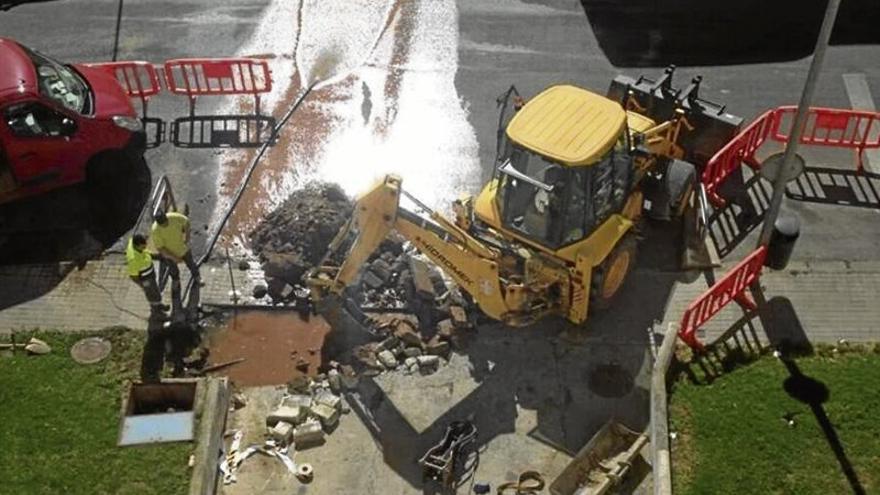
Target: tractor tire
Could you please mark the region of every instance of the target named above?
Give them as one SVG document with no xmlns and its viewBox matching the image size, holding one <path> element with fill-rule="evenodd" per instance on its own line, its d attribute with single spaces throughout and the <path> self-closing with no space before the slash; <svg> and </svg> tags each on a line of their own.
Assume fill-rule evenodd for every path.
<svg viewBox="0 0 880 495">
<path fill-rule="evenodd" d="M 664 181 L 666 190 L 669 200 L 669 212 L 672 217 L 679 218 L 683 215 L 687 208 L 696 183 L 696 167 L 692 164 L 683 160 L 673 159 L 668 163 Z"/>
<path fill-rule="evenodd" d="M 143 158 L 132 159 L 121 153 L 114 153 L 97 156 L 89 167 L 86 184 L 91 215 L 91 234 L 101 242 L 111 242 L 125 233 L 136 221 L 141 209 L 147 200 L 150 186 L 150 173 Z"/>
<path fill-rule="evenodd" d="M 614 248 L 608 256 L 593 271 L 591 276 L 590 299 L 589 312 L 608 309 L 614 297 L 619 291 L 636 261 L 637 247 L 637 241 L 635 235 L 631 233 L 627 233 Z"/>
</svg>

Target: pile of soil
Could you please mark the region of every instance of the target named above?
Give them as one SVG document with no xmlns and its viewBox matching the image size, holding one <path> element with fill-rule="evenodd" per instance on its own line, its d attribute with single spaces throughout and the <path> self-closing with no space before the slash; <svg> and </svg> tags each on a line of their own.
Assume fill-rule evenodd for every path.
<svg viewBox="0 0 880 495">
<path fill-rule="evenodd" d="M 261 260 L 270 291 L 277 285 L 302 286 L 303 277 L 310 268 L 317 265 L 325 254 L 332 240 L 351 215 L 353 204 L 340 187 L 334 184 L 314 182 L 295 192 L 280 206 L 265 217 L 250 234 L 252 247 Z"/>
</svg>

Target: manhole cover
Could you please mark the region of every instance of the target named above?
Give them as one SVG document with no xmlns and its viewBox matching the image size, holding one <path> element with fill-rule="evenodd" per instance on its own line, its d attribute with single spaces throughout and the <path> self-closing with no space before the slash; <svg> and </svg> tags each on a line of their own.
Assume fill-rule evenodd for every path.
<svg viewBox="0 0 880 495">
<path fill-rule="evenodd" d="M 81 364 L 94 364 L 104 359 L 109 355 L 111 348 L 110 342 L 104 339 L 97 337 L 89 337 L 76 342 L 72 347 L 70 353 L 74 360 Z"/>
<path fill-rule="evenodd" d="M 592 392 L 602 397 L 609 398 L 615 398 L 624 396 L 629 393 L 633 386 L 633 379 L 629 372 L 620 366 L 615 364 L 605 364 L 595 367 L 590 373 L 588 379 L 588 386 Z"/>
</svg>

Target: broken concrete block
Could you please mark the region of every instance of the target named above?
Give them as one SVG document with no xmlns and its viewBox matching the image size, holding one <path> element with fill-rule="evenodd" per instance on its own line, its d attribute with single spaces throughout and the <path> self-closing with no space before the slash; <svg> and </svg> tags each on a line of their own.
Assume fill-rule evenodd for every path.
<svg viewBox="0 0 880 495">
<path fill-rule="evenodd" d="M 410 322 L 403 320 L 397 323 L 394 333 L 394 335 L 408 347 L 421 347 L 422 343 L 421 336 L 415 329 Z"/>
<path fill-rule="evenodd" d="M 267 416 L 266 421 L 267 426 L 271 427 L 282 421 L 295 425 L 299 424 L 305 420 L 306 410 L 300 407 L 280 406 Z"/>
<path fill-rule="evenodd" d="M 314 402 L 317 404 L 323 404 L 334 408 L 335 409 L 341 409 L 341 397 L 338 396 L 329 391 L 325 390 L 321 390 L 316 394 Z"/>
<path fill-rule="evenodd" d="M 397 365 L 397 360 L 392 352 L 388 350 L 383 350 L 377 355 L 378 359 L 384 367 L 388 369 L 394 369 Z"/>
<path fill-rule="evenodd" d="M 467 317 L 466 311 L 462 306 L 456 305 L 450 305 L 449 310 L 452 322 L 456 328 L 467 328 L 470 323 Z"/>
<path fill-rule="evenodd" d="M 312 415 L 318 419 L 324 428 L 332 428 L 338 423 L 339 417 L 339 410 L 335 408 L 322 403 L 319 403 L 311 408 Z"/>
<path fill-rule="evenodd" d="M 417 295 L 423 298 L 433 300 L 435 296 L 434 287 L 430 276 L 431 272 L 429 266 L 424 262 L 416 258 L 410 258 L 410 270 L 412 277 L 412 281 L 415 287 Z"/>
<path fill-rule="evenodd" d="M 304 394 L 309 392 L 310 381 L 308 377 L 302 376 L 297 376 L 292 379 L 288 384 L 288 390 L 292 393 L 300 393 Z"/>
<path fill-rule="evenodd" d="M 375 290 L 379 289 L 384 286 L 385 282 L 371 271 L 367 271 L 363 273 L 361 279 L 363 284 L 367 287 Z"/>
<path fill-rule="evenodd" d="M 447 339 L 451 338 L 454 332 L 455 326 L 453 320 L 449 319 L 441 320 L 437 325 L 437 335 L 442 339 Z"/>
<path fill-rule="evenodd" d="M 435 335 L 425 346 L 425 353 L 430 355 L 439 356 L 445 356 L 449 353 L 450 349 L 450 345 L 448 341 L 442 340 L 439 337 L 439 335 Z"/>
<path fill-rule="evenodd" d="M 379 257 L 371 263 L 369 270 L 379 278 L 386 284 L 391 277 L 392 273 L 392 269 L 389 263 Z"/>
<path fill-rule="evenodd" d="M 440 361 L 439 356 L 433 355 L 427 355 L 415 358 L 420 368 L 435 368 L 439 367 Z"/>
<path fill-rule="evenodd" d="M 280 421 L 270 428 L 269 433 L 270 437 L 280 443 L 285 445 L 289 443 L 293 436 L 294 426 L 286 421 Z"/>
<path fill-rule="evenodd" d="M 423 353 L 420 347 L 408 347 L 404 349 L 404 356 L 408 358 L 421 356 Z"/>
<path fill-rule="evenodd" d="M 359 379 L 352 366 L 348 365 L 341 365 L 340 368 L 342 379 L 342 384 L 345 388 L 350 389 L 356 388 L 358 384 Z"/>
<path fill-rule="evenodd" d="M 284 397 L 282 401 L 282 406 L 293 407 L 298 407 L 307 410 L 312 406 L 312 400 L 311 396 L 302 394 L 296 394 Z"/>
<path fill-rule="evenodd" d="M 379 350 L 387 350 L 391 351 L 399 345 L 400 341 L 397 337 L 393 335 L 389 335 L 387 338 L 382 341 L 379 345 Z"/>
<path fill-rule="evenodd" d="M 418 372 L 420 369 L 420 368 L 417 362 L 408 368 L 408 370 L 411 374 L 414 373 Z"/>
<path fill-rule="evenodd" d="M 335 369 L 331 369 L 328 373 L 328 381 L 330 389 L 335 393 L 340 393 L 342 389 L 342 378 L 339 372 Z"/>
<path fill-rule="evenodd" d="M 310 446 L 320 444 L 324 442 L 324 432 L 320 422 L 315 420 L 309 420 L 294 429 L 293 438 L 295 447 L 299 449 Z"/>
<path fill-rule="evenodd" d="M 408 368 L 412 368 L 414 366 L 418 366 L 418 361 L 416 357 L 409 357 L 404 361 L 404 365 Z"/>
</svg>

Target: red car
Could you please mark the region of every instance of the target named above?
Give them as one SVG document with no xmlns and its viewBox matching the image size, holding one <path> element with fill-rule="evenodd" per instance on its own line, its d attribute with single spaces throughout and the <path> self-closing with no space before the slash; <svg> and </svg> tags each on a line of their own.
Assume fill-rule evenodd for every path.
<svg viewBox="0 0 880 495">
<path fill-rule="evenodd" d="M 126 177 L 133 176 L 134 168 L 144 166 L 143 155 L 147 141 L 142 124 L 129 98 L 115 78 L 105 72 L 82 65 L 64 64 L 9 39 L 0 36 L 0 113 L 0 204 L 35 195 L 57 188 L 87 182 L 92 196 L 104 200 L 124 200 Z"/>
</svg>

